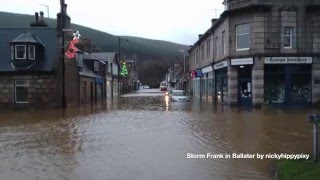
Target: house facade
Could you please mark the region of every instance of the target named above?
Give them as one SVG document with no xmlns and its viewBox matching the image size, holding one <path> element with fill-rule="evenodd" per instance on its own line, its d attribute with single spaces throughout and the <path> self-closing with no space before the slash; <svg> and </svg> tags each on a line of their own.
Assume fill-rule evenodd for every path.
<svg viewBox="0 0 320 180">
<path fill-rule="evenodd" d="M 320 13 L 318 9 L 320 6 L 320 0 L 314 0 L 296 1 L 288 0 L 226 0 L 224 2 L 225 10 L 217 20 L 212 20 L 212 25 L 189 50 L 190 58 L 189 60 L 190 70 L 193 77 L 191 80 L 193 94 L 202 98 L 210 98 L 211 95 L 213 101 L 232 105 L 249 106 L 259 106 L 263 104 L 269 104 L 289 106 L 304 106 L 319 103 L 320 99 L 320 68 L 319 64 L 320 60 L 320 43 L 319 39 L 320 35 Z"/>
<path fill-rule="evenodd" d="M 33 27 L 29 28 L 0 28 L 0 60 L 0 106 L 43 107 L 58 107 L 61 102 L 61 91 L 57 88 L 60 86 L 56 76 L 57 60 L 59 55 L 57 32 L 55 28 L 41 27 Z"/>
<path fill-rule="evenodd" d="M 102 61 L 105 62 L 106 68 L 105 78 L 106 80 L 106 90 L 105 92 L 107 100 L 111 100 L 113 97 L 118 95 L 120 89 L 119 85 L 120 86 L 118 75 L 120 65 L 119 67 L 118 54 L 114 52 L 93 52 L 92 55 L 97 58 L 98 58 Z"/>
</svg>

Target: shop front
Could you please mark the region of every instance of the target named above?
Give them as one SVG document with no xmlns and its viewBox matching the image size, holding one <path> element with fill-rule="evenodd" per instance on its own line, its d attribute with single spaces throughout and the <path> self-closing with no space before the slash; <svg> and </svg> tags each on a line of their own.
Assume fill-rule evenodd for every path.
<svg viewBox="0 0 320 180">
<path fill-rule="evenodd" d="M 201 69 L 203 76 L 203 78 L 201 80 L 201 97 L 205 99 L 209 99 L 212 98 L 212 92 L 213 86 L 212 88 L 213 74 L 213 69 L 211 65 L 206 67 L 205 67 Z"/>
<path fill-rule="evenodd" d="M 214 76 L 213 91 L 215 102 L 220 103 L 227 103 L 228 99 L 228 63 L 226 60 L 215 64 L 214 65 L 213 67 L 214 71 Z"/>
<path fill-rule="evenodd" d="M 264 75 L 265 86 L 264 93 L 264 100 L 265 104 L 274 104 L 288 106 L 307 106 L 312 104 L 312 57 L 266 57 L 264 60 Z"/>
<path fill-rule="evenodd" d="M 197 69 L 199 70 L 196 70 L 192 72 L 193 80 L 192 87 L 193 85 L 193 96 L 196 97 L 201 97 L 201 82 L 203 75 L 201 69 Z"/>
<path fill-rule="evenodd" d="M 238 75 L 238 102 L 239 106 L 252 106 L 252 69 L 254 62 L 253 58 L 241 58 L 237 59 L 231 59 L 231 66 L 233 66 L 237 67 Z"/>
</svg>

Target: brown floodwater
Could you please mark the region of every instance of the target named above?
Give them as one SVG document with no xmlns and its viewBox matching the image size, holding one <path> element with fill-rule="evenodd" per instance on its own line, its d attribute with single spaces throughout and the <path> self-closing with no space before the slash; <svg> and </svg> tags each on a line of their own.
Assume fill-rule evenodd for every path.
<svg viewBox="0 0 320 180">
<path fill-rule="evenodd" d="M 276 107 L 248 108 L 228 107 L 194 99 L 190 102 L 166 102 L 162 94 L 155 94 L 141 96 L 137 95 L 123 97 L 117 101 L 107 103 L 103 105 L 89 106 L 77 109 L 57 110 L 0 110 L 0 179 L 12 179 L 16 180 L 25 179 L 68 179 L 73 180 L 104 179 L 139 180 L 150 179 L 161 180 L 166 179 L 201 180 L 224 179 L 272 179 L 275 165 L 279 161 L 272 159 L 199 158 L 187 158 L 188 154 L 200 155 L 209 153 L 214 154 L 251 153 L 256 154 L 281 153 L 308 154 L 312 153 L 312 125 L 307 122 L 308 114 L 320 112 L 319 108 L 307 109 L 302 108 L 288 109 Z"/>
</svg>

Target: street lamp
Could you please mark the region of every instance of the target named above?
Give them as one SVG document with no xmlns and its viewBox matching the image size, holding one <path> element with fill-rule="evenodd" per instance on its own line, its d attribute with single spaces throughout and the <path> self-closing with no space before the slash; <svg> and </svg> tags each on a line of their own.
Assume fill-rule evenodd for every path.
<svg viewBox="0 0 320 180">
<path fill-rule="evenodd" d="M 121 38 L 122 37 L 118 36 L 118 47 L 119 61 L 120 63 L 118 63 L 118 96 L 120 96 L 120 70 L 121 58 Z M 130 40 L 126 39 L 126 43 L 130 42 L 128 41 Z M 122 81 L 122 78 L 121 79 Z"/>
</svg>

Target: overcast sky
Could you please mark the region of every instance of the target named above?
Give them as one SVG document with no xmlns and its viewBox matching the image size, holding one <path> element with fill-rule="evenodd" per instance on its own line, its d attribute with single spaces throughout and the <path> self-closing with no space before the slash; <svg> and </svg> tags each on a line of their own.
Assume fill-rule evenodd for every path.
<svg viewBox="0 0 320 180">
<path fill-rule="evenodd" d="M 64 0 L 68 7 L 67 12 L 71 19 L 72 23 L 78 24 L 96 29 L 116 35 L 124 35 L 141 37 L 169 41 L 189 45 L 193 44 L 197 39 L 199 34 L 203 33 L 210 27 L 212 18 L 219 17 L 223 10 L 222 0 L 134 0 Z M 49 5 L 50 18 L 56 18 L 56 14 L 60 11 L 60 0 L 10 0 L 0 4 L 0 11 L 20 13 L 33 15 L 37 11 L 43 11 L 47 18 L 47 8 L 39 4 Z"/>
</svg>

